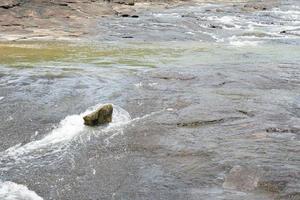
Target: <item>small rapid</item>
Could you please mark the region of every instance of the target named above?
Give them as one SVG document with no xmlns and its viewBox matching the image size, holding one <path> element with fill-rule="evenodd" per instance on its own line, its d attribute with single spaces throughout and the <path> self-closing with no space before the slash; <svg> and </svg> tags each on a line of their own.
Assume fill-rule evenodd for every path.
<svg viewBox="0 0 300 200">
<path fill-rule="evenodd" d="M 4 164 L 4 168 L 9 169 L 9 166 L 13 166 L 19 163 L 25 163 L 34 159 L 48 156 L 53 155 L 69 148 L 70 142 L 76 140 L 78 136 L 81 136 L 86 133 L 91 132 L 95 135 L 112 131 L 115 132 L 112 134 L 117 134 L 117 132 L 122 131 L 123 125 L 124 125 L 130 122 L 131 118 L 128 112 L 116 105 L 114 105 L 113 119 L 111 123 L 106 126 L 103 126 L 94 128 L 88 127 L 84 125 L 83 116 L 97 109 L 102 104 L 99 104 L 88 109 L 84 112 L 78 115 L 71 115 L 64 118 L 55 129 L 54 129 L 47 135 L 44 138 L 30 142 L 24 145 L 20 144 L 14 146 L 0 153 L 1 158 L 0 161 L 0 166 Z"/>
<path fill-rule="evenodd" d="M 175 41 L 206 41 L 233 46 L 256 46 L 262 43 L 282 43 L 295 44 L 300 35 L 299 31 L 300 17 L 300 6 L 283 5 L 283 3 L 266 6 L 257 7 L 246 4 L 218 3 L 205 3 L 201 2 L 191 6 L 185 6 L 171 7 L 161 12 L 149 12 L 139 17 L 139 21 L 125 18 L 117 18 L 99 21 L 99 27 L 107 33 L 104 38 L 111 40 L 121 36 L 130 34 L 130 37 L 136 40 Z M 164 34 L 156 34 L 157 30 L 166 32 Z"/>
</svg>

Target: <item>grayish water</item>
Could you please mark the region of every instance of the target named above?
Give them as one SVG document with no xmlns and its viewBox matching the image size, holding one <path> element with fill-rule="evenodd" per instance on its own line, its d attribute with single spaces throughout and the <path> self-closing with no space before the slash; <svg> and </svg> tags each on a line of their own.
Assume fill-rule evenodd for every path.
<svg viewBox="0 0 300 200">
<path fill-rule="evenodd" d="M 263 11 L 243 11 L 229 4 L 203 4 L 173 8 L 155 13 L 141 13 L 139 18 L 109 18 L 100 21 L 98 29 L 103 33 L 96 41 L 77 44 L 24 42 L 20 43 L 2 43 L 0 49 L 0 199 L 204 199 L 300 199 L 300 67 L 300 48 L 299 43 L 300 7 L 298 1 L 283 1 Z M 104 127 L 90 128 L 83 126 L 81 115 L 96 108 L 98 104 L 109 102 L 115 105 L 113 123 Z"/>
</svg>

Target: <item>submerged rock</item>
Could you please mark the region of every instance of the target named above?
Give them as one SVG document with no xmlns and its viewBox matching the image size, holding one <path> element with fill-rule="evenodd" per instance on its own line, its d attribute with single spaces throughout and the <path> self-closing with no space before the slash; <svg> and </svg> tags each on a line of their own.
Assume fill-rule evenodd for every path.
<svg viewBox="0 0 300 200">
<path fill-rule="evenodd" d="M 230 170 L 229 174 L 225 177 L 225 181 L 223 184 L 223 188 L 229 189 L 233 189 L 243 191 L 251 191 L 255 189 L 258 185 L 260 175 L 258 171 L 256 169 L 249 167 L 245 167 L 237 165 Z"/>
<path fill-rule="evenodd" d="M 103 124 L 110 123 L 112 120 L 113 107 L 112 104 L 106 104 L 102 106 L 95 111 L 83 117 L 84 121 L 84 124 L 90 126 L 95 126 Z"/>
</svg>

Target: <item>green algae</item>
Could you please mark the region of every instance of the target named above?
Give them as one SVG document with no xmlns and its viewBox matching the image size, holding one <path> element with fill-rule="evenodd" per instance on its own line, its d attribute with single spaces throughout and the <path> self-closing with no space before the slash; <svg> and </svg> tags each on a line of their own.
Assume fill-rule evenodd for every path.
<svg viewBox="0 0 300 200">
<path fill-rule="evenodd" d="M 110 67 L 116 64 L 128 66 L 147 67 L 155 67 L 156 65 L 152 58 L 164 56 L 170 56 L 171 51 L 173 55 L 175 51 L 168 48 L 154 49 L 151 47 L 146 46 L 142 48 L 134 46 L 125 46 L 121 47 L 113 45 L 101 45 L 97 46 L 88 44 L 74 44 L 68 43 L 46 42 L 12 42 L 8 43 L 0 43 L 0 64 L 10 67 L 23 69 L 26 68 L 31 68 L 35 66 L 39 63 L 51 62 L 56 64 L 61 62 L 68 63 L 91 63 L 103 67 Z M 178 56 L 177 53 L 174 57 Z"/>
<path fill-rule="evenodd" d="M 217 68 L 219 64 L 232 63 L 251 63 L 255 62 L 262 63 L 268 63 L 270 60 L 282 63 L 297 59 L 300 51 L 299 47 L 280 44 L 280 45 L 269 44 L 256 46 L 235 46 L 196 42 L 181 42 L 127 43 L 101 43 L 97 44 L 85 43 L 49 42 L 2 42 L 0 45 L 0 65 L 18 69 L 22 69 L 45 66 L 57 66 L 64 65 L 74 69 L 76 65 L 88 64 L 97 67 L 125 67 L 134 68 L 138 67 L 151 68 L 159 67 L 167 65 L 181 65 L 183 67 L 202 64 L 207 65 L 214 64 Z"/>
</svg>

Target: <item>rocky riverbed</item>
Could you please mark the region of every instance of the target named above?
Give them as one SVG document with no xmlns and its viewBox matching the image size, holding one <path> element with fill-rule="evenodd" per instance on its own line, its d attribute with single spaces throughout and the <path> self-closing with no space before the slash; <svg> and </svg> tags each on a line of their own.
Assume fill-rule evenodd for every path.
<svg viewBox="0 0 300 200">
<path fill-rule="evenodd" d="M 25 40 L 69 40 L 73 41 L 86 39 L 96 35 L 99 36 L 102 34 L 101 30 L 96 28 L 98 21 L 109 16 L 117 16 L 122 17 L 129 16 L 138 17 L 135 13 L 145 10 L 152 9 L 162 9 L 168 6 L 169 4 L 174 6 L 178 4 L 175 0 L 168 3 L 158 2 L 154 3 L 148 2 L 135 2 L 131 0 L 115 0 L 112 2 L 108 1 L 90 0 L 57 0 L 53 1 L 45 0 L 9 0 L 0 2 L 0 40 L 8 41 Z"/>
<path fill-rule="evenodd" d="M 263 199 L 299 200 L 300 187 L 300 95 L 300 49 L 299 44 L 300 6 L 298 1 L 209 1 L 161 3 L 153 2 L 120 3 L 70 1 L 9 1 L 0 3 L 1 38 L 0 49 L 0 199 L 54 199 L 192 199 L 258 200 Z M 113 104 L 112 122 L 103 126 L 91 127 L 84 125 L 83 117 L 105 103 Z"/>
</svg>

